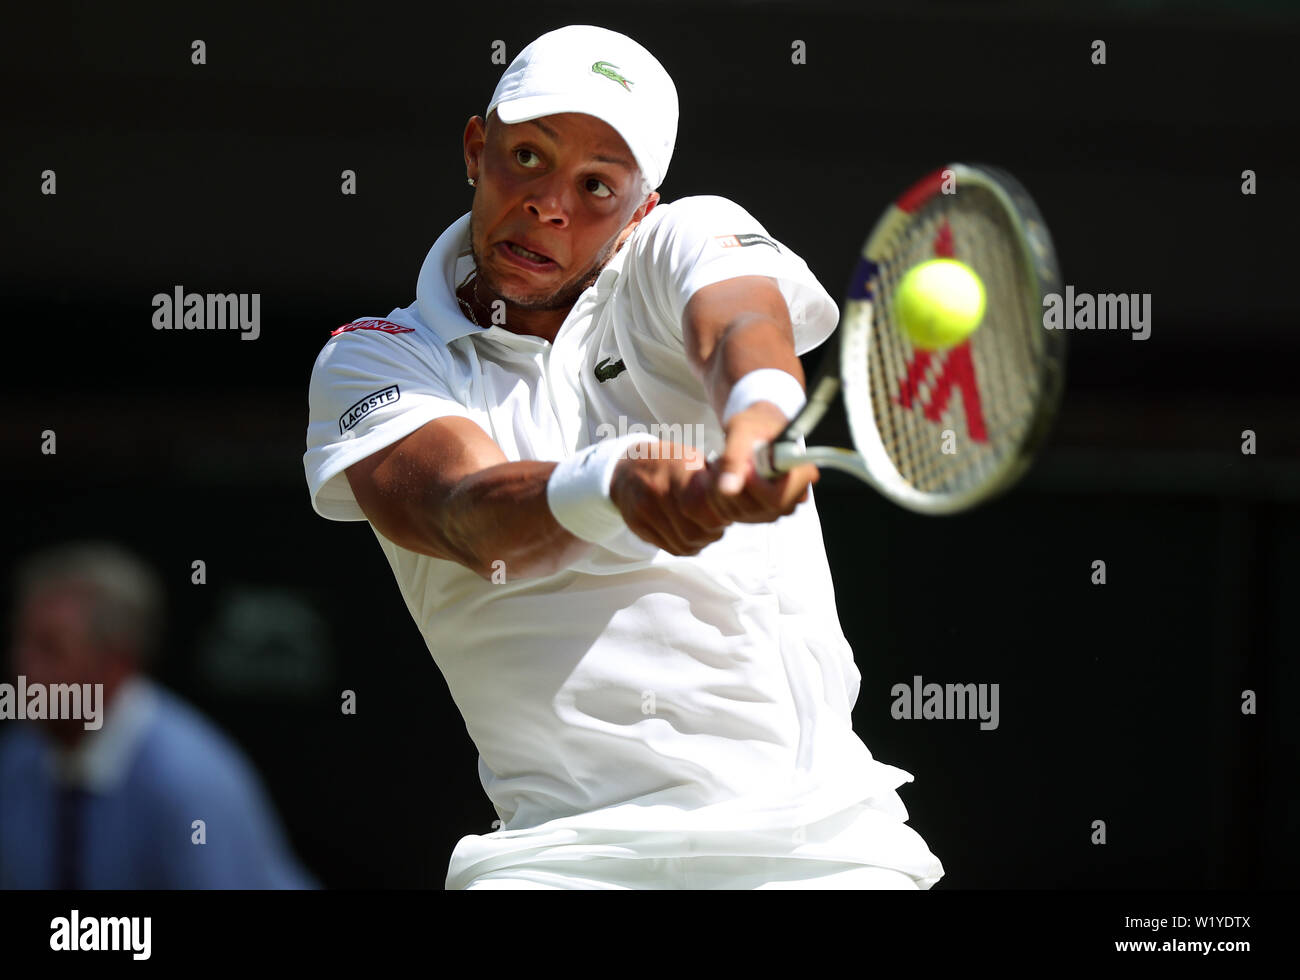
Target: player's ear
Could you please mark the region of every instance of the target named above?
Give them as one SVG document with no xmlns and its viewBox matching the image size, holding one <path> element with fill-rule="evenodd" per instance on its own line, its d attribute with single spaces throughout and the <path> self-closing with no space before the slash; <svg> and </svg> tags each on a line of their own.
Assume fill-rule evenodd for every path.
<svg viewBox="0 0 1300 980">
<path fill-rule="evenodd" d="M 616 247 L 620 249 L 634 231 L 637 226 L 650 212 L 657 204 L 660 198 L 659 193 L 651 191 L 647 198 L 637 209 L 621 233 Z"/>
<path fill-rule="evenodd" d="M 463 136 L 463 150 L 468 176 L 475 176 L 479 167 L 479 160 L 486 143 L 488 123 L 481 116 L 476 115 L 469 117 Z"/>
<path fill-rule="evenodd" d="M 644 219 L 653 209 L 661 199 L 657 191 L 651 191 L 638 213 L 638 220 Z"/>
</svg>

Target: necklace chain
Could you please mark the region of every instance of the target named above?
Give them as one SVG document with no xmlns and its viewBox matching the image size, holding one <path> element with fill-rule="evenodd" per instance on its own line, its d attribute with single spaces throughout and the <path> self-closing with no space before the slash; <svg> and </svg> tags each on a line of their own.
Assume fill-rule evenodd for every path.
<svg viewBox="0 0 1300 980">
<path fill-rule="evenodd" d="M 481 329 L 482 325 L 477 319 L 470 304 L 459 295 L 459 289 L 462 288 L 473 279 L 474 285 L 472 288 L 473 296 L 477 297 L 476 285 L 477 281 L 475 273 L 471 273 L 458 289 L 456 296 L 458 302 L 470 320 Z"/>
</svg>

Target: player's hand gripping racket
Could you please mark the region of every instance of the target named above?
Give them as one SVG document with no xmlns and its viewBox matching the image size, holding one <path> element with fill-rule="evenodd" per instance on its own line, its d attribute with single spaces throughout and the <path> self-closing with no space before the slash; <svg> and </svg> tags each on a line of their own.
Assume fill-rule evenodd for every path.
<svg viewBox="0 0 1300 980">
<path fill-rule="evenodd" d="M 757 470 L 767 478 L 803 463 L 845 471 L 869 483 L 895 503 L 921 514 L 948 514 L 968 510 L 1010 487 L 1026 470 L 1052 422 L 1064 383 L 1065 334 L 1043 328 L 1043 295 L 1059 291 L 1060 275 L 1048 230 L 1027 192 L 1008 174 L 992 167 L 951 164 L 919 181 L 896 200 L 879 219 L 862 249 L 832 346 L 810 387 L 808 404 L 775 441 L 757 448 Z M 955 258 L 973 268 L 985 285 L 987 301 L 981 326 L 958 346 L 936 351 L 916 349 L 895 323 L 893 292 L 909 268 L 934 258 Z M 841 388 L 854 449 L 803 445 L 803 438 L 817 426 Z"/>
</svg>

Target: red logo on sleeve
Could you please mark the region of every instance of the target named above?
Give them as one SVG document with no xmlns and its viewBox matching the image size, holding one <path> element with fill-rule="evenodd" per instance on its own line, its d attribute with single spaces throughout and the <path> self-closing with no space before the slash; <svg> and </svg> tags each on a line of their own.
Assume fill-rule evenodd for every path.
<svg viewBox="0 0 1300 980">
<path fill-rule="evenodd" d="M 724 248 L 745 247 L 760 244 L 769 246 L 779 251 L 777 244 L 772 240 L 763 235 L 755 233 L 748 233 L 744 234 L 722 235 L 712 236 Z"/>
<path fill-rule="evenodd" d="M 414 328 L 402 326 L 393 322 L 377 318 L 363 318 L 339 327 L 331 332 L 331 336 L 336 336 L 344 332 L 359 330 L 376 330 L 392 334 L 414 332 Z"/>
</svg>

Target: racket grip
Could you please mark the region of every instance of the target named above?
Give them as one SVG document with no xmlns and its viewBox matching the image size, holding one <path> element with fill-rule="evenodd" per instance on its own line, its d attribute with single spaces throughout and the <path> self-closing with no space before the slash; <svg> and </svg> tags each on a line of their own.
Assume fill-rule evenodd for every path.
<svg viewBox="0 0 1300 980">
<path fill-rule="evenodd" d="M 776 444 L 769 442 L 760 441 L 755 444 L 753 459 L 756 472 L 764 479 L 771 479 L 781 474 L 774 466 L 774 451 Z M 706 461 L 711 465 L 721 454 L 715 450 L 710 452 Z"/>
</svg>

